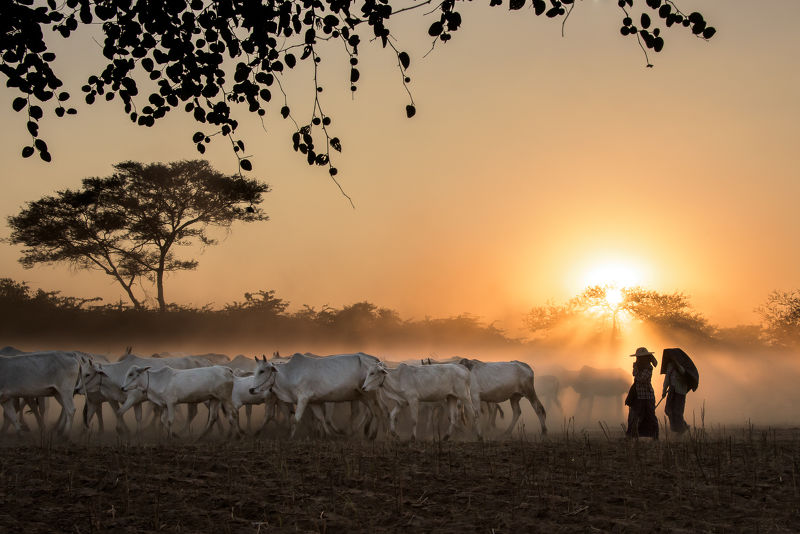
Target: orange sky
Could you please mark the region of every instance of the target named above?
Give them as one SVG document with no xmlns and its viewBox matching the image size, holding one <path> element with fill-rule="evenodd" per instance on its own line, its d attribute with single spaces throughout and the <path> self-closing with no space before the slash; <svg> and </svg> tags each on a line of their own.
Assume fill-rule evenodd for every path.
<svg viewBox="0 0 800 534">
<path fill-rule="evenodd" d="M 560 24 L 534 16 L 528 9 L 513 13 L 477 2 L 460 5 L 465 23 L 451 42 L 428 55 L 427 19 L 395 23 L 394 33 L 411 55 L 412 90 L 419 112 L 411 121 L 405 118 L 406 99 L 391 53 L 374 46 L 362 48 L 360 89 L 351 100 L 345 58 L 329 51 L 323 64 L 324 103 L 345 151 L 337 160 L 342 184 L 357 204 L 354 211 L 322 170 L 309 168 L 291 150 L 289 124 L 274 117 L 267 122 L 268 135 L 242 108 L 242 130 L 258 176 L 273 187 L 264 204 L 271 222 L 235 227 L 221 245 L 201 251 L 198 271 L 171 276 L 166 287 L 168 300 L 201 305 L 241 300 L 243 292 L 272 288 L 296 308 L 303 304 L 340 306 L 365 299 L 397 310 L 405 317 L 440 316 L 469 312 L 514 330 L 529 307 L 566 299 L 617 269 L 633 282 L 663 291 L 685 291 L 712 322 L 727 325 L 757 320 L 752 310 L 774 289 L 800 288 L 798 123 L 800 119 L 799 3 L 793 0 L 771 2 L 769 11 L 740 0 L 680 0 L 683 11 L 701 10 L 718 32 L 708 44 L 683 31 L 667 31 L 665 51 L 650 58 L 656 68 L 646 70 L 639 46 L 618 34 L 620 13 L 610 0 L 586 0 L 577 4 L 562 40 Z M 55 160 L 50 164 L 18 156 L 26 138 L 24 118 L 9 109 L 14 94 L 3 88 L 0 138 L 3 166 L 0 213 L 5 219 L 25 203 L 60 188 L 78 186 L 82 177 L 109 174 L 113 163 L 130 159 L 148 162 L 199 157 L 189 138 L 197 128 L 190 117 L 177 113 L 152 129 L 132 126 L 115 103 L 80 107 L 78 117 L 43 122 L 42 131 Z M 1 244 L 0 274 L 70 295 L 98 295 L 114 301 L 123 293 L 100 273 L 76 273 L 63 266 L 21 269 L 16 248 Z M 91 64 L 84 54 L 100 52 L 88 36 L 69 42 L 60 57 L 81 54 L 81 60 L 61 63 L 75 95 Z M 300 73 L 287 81 L 296 111 L 310 108 L 311 82 Z M 205 156 L 224 173 L 236 171 L 229 145 L 220 139 Z"/>
</svg>

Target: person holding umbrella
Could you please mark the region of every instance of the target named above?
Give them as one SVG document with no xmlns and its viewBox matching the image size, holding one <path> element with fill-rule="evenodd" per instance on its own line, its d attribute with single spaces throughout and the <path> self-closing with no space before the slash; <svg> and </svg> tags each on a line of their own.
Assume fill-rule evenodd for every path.
<svg viewBox="0 0 800 534">
<path fill-rule="evenodd" d="M 689 427 L 684 418 L 684 412 L 687 392 L 697 390 L 699 379 L 699 374 L 695 365 L 690 358 L 682 349 L 676 348 L 664 349 L 662 361 L 661 374 L 665 374 L 662 392 L 662 399 L 666 397 L 665 411 L 670 423 L 670 429 L 674 432 L 681 434 L 687 431 Z"/>
<path fill-rule="evenodd" d="M 658 421 L 655 414 L 655 397 L 651 382 L 652 378 L 652 370 L 658 363 L 653 352 L 648 351 L 645 347 L 640 347 L 630 356 L 636 358 L 633 367 L 634 384 L 632 385 L 625 403 L 629 407 L 628 426 L 626 432 L 627 437 L 650 437 L 654 439 L 658 439 L 659 430 Z"/>
</svg>

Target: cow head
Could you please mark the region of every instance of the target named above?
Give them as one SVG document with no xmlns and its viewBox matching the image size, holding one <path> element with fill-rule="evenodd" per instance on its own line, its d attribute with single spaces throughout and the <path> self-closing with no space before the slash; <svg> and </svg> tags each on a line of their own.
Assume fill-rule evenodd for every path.
<svg viewBox="0 0 800 534">
<path fill-rule="evenodd" d="M 276 365 L 268 361 L 264 355 L 260 360 L 256 355 L 256 368 L 254 372 L 252 386 L 249 390 L 250 394 L 254 394 L 267 392 L 274 384 L 278 370 Z"/>
<path fill-rule="evenodd" d="M 137 389 L 145 391 L 149 388 L 149 380 L 147 375 L 151 366 L 140 367 L 138 366 L 132 366 L 127 373 L 124 383 L 122 387 L 122 391 L 127 392 Z"/>
<path fill-rule="evenodd" d="M 85 394 L 97 392 L 100 390 L 103 378 L 108 378 L 107 373 L 103 369 L 101 364 L 90 359 L 81 360 L 80 371 L 81 375 L 78 388 L 76 388 L 76 392 Z"/>
<path fill-rule="evenodd" d="M 388 374 L 388 370 L 383 362 L 379 362 L 371 367 L 368 372 L 362 387 L 362 391 L 367 392 L 376 390 L 383 385 L 385 379 Z"/>
</svg>

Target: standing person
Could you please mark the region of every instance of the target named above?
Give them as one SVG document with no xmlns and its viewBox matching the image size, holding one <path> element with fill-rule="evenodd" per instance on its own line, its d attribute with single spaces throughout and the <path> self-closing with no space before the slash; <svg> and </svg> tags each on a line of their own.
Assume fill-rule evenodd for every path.
<svg viewBox="0 0 800 534">
<path fill-rule="evenodd" d="M 658 421 L 655 414 L 655 397 L 651 382 L 653 368 L 658 364 L 653 352 L 648 351 L 645 347 L 639 347 L 634 354 L 629 356 L 637 358 L 633 365 L 633 372 L 634 382 L 626 402 L 629 407 L 628 426 L 626 433 L 627 437 L 650 437 L 657 440 L 659 435 Z"/>
<path fill-rule="evenodd" d="M 669 417 L 670 429 L 674 432 L 681 434 L 688 430 L 689 426 L 684 419 L 684 413 L 686 397 L 690 387 L 686 377 L 686 369 L 679 363 L 669 359 L 664 370 L 665 375 L 662 393 L 662 400 L 666 395 L 665 414 Z"/>
</svg>

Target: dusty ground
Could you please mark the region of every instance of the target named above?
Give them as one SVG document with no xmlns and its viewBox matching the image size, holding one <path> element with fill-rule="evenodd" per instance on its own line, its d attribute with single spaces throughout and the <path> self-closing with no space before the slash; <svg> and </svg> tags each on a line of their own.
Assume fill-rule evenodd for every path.
<svg viewBox="0 0 800 534">
<path fill-rule="evenodd" d="M 29 533 L 113 531 L 118 532 L 486 532 L 800 532 L 800 429 L 765 430 L 746 428 L 710 433 L 695 439 L 629 442 L 613 434 L 566 434 L 484 443 L 416 443 L 333 441 L 258 441 L 189 443 L 179 442 L 146 445 L 77 443 L 67 446 L 33 440 L 0 442 L 0 532 Z"/>
</svg>

